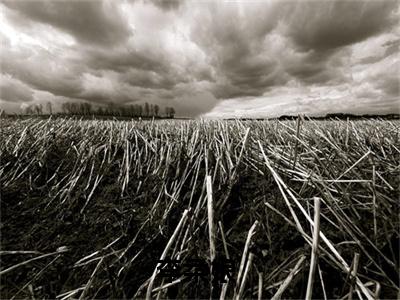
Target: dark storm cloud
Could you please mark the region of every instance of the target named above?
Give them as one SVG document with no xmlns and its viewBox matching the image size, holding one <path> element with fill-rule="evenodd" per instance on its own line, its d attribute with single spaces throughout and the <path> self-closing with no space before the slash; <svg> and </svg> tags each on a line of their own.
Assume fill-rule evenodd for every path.
<svg viewBox="0 0 400 300">
<path fill-rule="evenodd" d="M 252 3 L 237 9 L 236 3 L 206 4 L 192 26 L 191 37 L 207 54 L 216 70 L 215 84 L 212 90 L 215 96 L 222 99 L 251 96 L 260 96 L 275 86 L 285 85 L 292 77 L 306 85 L 324 84 L 329 85 L 337 85 L 350 79 L 345 73 L 346 61 L 351 53 L 341 50 L 345 47 L 367 39 L 393 27 L 396 22 L 395 11 L 397 7 L 395 1 L 380 2 L 376 1 L 332 1 L 318 2 L 314 1 L 282 2 L 277 1 L 272 3 Z M 271 52 L 277 42 L 279 36 L 284 39 L 281 53 Z"/>
<path fill-rule="evenodd" d="M 348 1 L 340 0 L 338 1 L 322 1 L 298 2 L 294 5 L 291 3 L 284 5 L 288 17 L 286 27 L 286 34 L 291 37 L 295 44 L 300 50 L 305 51 L 312 49 L 321 51 L 338 48 L 356 43 L 362 41 L 383 31 L 397 24 L 398 20 L 395 13 L 398 8 L 398 1 Z"/>
<path fill-rule="evenodd" d="M 385 48 L 385 52 L 382 54 L 377 55 L 373 55 L 366 57 L 362 58 L 359 62 L 359 64 L 372 64 L 380 61 L 392 55 L 398 55 L 399 52 L 400 40 L 394 40 L 386 42 L 381 46 Z"/>
<path fill-rule="evenodd" d="M 185 0 L 150 0 L 149 2 L 153 3 L 153 4 L 161 9 L 166 10 L 174 10 L 180 7 L 184 1 Z"/>
<path fill-rule="evenodd" d="M 399 96 L 399 81 L 398 77 L 389 77 L 391 78 L 387 78 L 385 81 L 381 81 L 378 85 L 385 93 L 391 96 Z"/>
<path fill-rule="evenodd" d="M 53 1 L 38 1 L 8 1 L 2 2 L 8 7 L 19 12 L 26 18 L 58 28 L 70 34 L 80 42 L 98 45 L 104 45 L 111 46 L 123 42 L 129 37 L 130 33 L 129 27 L 123 20 L 117 6 L 117 2 L 85 1 L 65 1 L 61 0 Z"/>
<path fill-rule="evenodd" d="M 393 28 L 397 21 L 396 11 L 397 7 L 397 1 L 317 1 L 299 2 L 295 3 L 291 2 L 282 4 L 282 14 L 281 31 L 289 40 L 288 46 L 295 54 L 281 60 L 286 72 L 306 85 L 334 85 L 351 81 L 350 74 L 346 74 L 346 70 L 349 66 L 350 52 L 346 47 L 368 39 L 384 31 L 389 31 Z M 379 57 L 373 56 L 362 59 L 359 64 L 374 63 L 392 54 L 395 50 L 394 46 L 388 47 L 384 55 Z"/>
<path fill-rule="evenodd" d="M 6 73 L 9 74 L 27 84 L 37 90 L 46 91 L 56 95 L 68 97 L 76 97 L 82 90 L 79 74 L 76 69 L 70 66 L 70 70 L 62 68 L 48 68 L 49 62 L 39 58 L 37 58 L 32 54 L 25 53 L 21 55 L 17 55 L 9 53 L 8 58 L 1 61 L 1 70 Z"/>
<path fill-rule="evenodd" d="M 153 71 L 131 69 L 125 73 L 121 74 L 119 78 L 122 81 L 127 83 L 132 86 L 136 86 L 145 88 L 160 89 L 170 89 L 174 87 L 178 82 L 181 82 L 181 80 L 176 80 L 172 76 L 168 76 L 157 73 Z"/>
<path fill-rule="evenodd" d="M 278 65 L 277 61 L 270 59 L 263 58 L 262 56 L 252 56 L 248 55 L 241 58 L 236 61 L 232 61 L 228 64 L 225 63 L 223 67 L 224 73 L 233 85 L 244 86 L 252 86 L 256 88 L 268 86 L 268 83 L 272 83 L 271 77 L 274 77 Z"/>
<path fill-rule="evenodd" d="M 347 79 L 342 70 L 346 64 L 348 55 L 348 51 L 332 51 L 316 52 L 312 50 L 307 53 L 300 53 L 300 56 L 289 58 L 282 62 L 287 73 L 301 82 L 308 85 L 315 84 L 323 84 L 328 85 L 341 83 L 346 81 Z"/>
<path fill-rule="evenodd" d="M 398 70 L 397 72 L 393 72 L 388 76 L 382 78 L 376 78 L 375 85 L 376 87 L 382 91 L 385 95 L 399 97 L 400 93 L 400 88 L 399 75 Z M 398 63 L 396 67 L 400 67 Z"/>
<path fill-rule="evenodd" d="M 90 68 L 102 70 L 113 70 L 119 72 L 123 72 L 133 68 L 142 70 L 159 71 L 165 71 L 167 67 L 166 62 L 162 57 L 162 54 L 158 53 L 149 49 L 149 51 L 140 51 L 125 47 L 124 48 L 111 51 L 100 49 L 89 49 L 83 53 L 83 57 Z"/>
<path fill-rule="evenodd" d="M 159 50 L 150 49 L 142 50 L 133 49 L 128 47 L 112 51 L 108 51 L 99 49 L 88 49 L 82 57 L 85 64 L 92 70 L 110 71 L 114 71 L 119 74 L 118 79 L 122 82 L 135 86 L 146 88 L 165 89 L 173 88 L 176 84 L 188 82 L 188 74 L 180 74 L 175 69 L 173 62 L 169 61 L 166 53 Z M 205 74 L 199 74 L 205 76 Z"/>
<path fill-rule="evenodd" d="M 16 80 L 9 76 L 6 76 L 2 74 L 0 78 L 0 99 L 4 101 L 13 102 L 29 102 L 33 100 L 33 91 L 28 86 L 17 80 Z"/>
<path fill-rule="evenodd" d="M 191 31 L 192 40 L 208 55 L 212 64 L 215 68 L 217 74 L 216 83 L 212 91 L 217 98 L 230 98 L 248 96 L 258 96 L 263 94 L 269 87 L 286 82 L 286 78 L 279 68 L 279 62 L 270 56 L 263 44 L 265 36 L 274 29 L 278 21 L 275 6 L 264 3 L 250 5 L 242 12 L 238 10 L 234 3 L 209 3 L 202 8 L 202 15 L 196 19 Z M 259 17 L 252 17 L 253 13 L 258 13 Z"/>
<path fill-rule="evenodd" d="M 288 78 L 282 74 L 276 61 L 259 57 L 246 56 L 241 58 L 237 58 L 237 62 L 224 66 L 221 70 L 227 83 L 225 84 L 217 84 L 214 90 L 217 97 L 222 98 L 230 98 L 252 96 L 260 96 L 269 88 L 277 85 L 281 85 L 285 83 Z"/>
<path fill-rule="evenodd" d="M 351 85 L 361 91 L 354 93 L 354 102 L 371 98 L 365 105 L 398 97 L 398 73 L 386 66 L 398 59 L 399 41 L 395 28 L 399 13 L 396 1 L 260 1 L 251 2 L 167 1 L 58 1 L 5 1 L 4 16 L 0 13 L 0 22 L 14 29 L 4 35 L 9 29 L 0 29 L 1 49 L 1 70 L 8 80 L 1 85 L 2 101 L 28 102 L 45 92 L 57 99 L 76 101 L 82 100 L 97 103 L 123 103 L 146 102 L 167 106 L 173 105 L 181 114 L 194 115 L 206 113 L 225 100 L 235 98 L 233 103 L 248 102 L 255 99 L 265 99 L 265 105 L 269 104 L 268 96 L 282 90 L 281 99 L 299 99 L 313 89 L 324 89 L 338 99 Z M 293 105 L 292 112 L 299 112 L 306 102 L 286 100 L 285 109 Z M 324 111 L 330 111 L 329 101 L 320 102 L 313 100 L 310 104 Z M 368 88 L 360 88 L 364 83 Z"/>
<path fill-rule="evenodd" d="M 372 55 L 374 56 L 369 56 L 361 59 L 359 62 L 359 64 L 373 64 L 380 61 L 381 59 L 386 57 L 387 56 L 376 55 Z"/>
</svg>

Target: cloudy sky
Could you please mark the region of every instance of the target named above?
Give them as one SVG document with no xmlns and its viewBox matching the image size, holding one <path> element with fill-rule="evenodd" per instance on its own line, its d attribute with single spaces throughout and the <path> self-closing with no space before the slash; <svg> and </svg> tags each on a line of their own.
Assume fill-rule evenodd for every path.
<svg viewBox="0 0 400 300">
<path fill-rule="evenodd" d="M 178 115 L 213 117 L 259 117 L 301 113 L 316 115 L 338 112 L 361 113 L 396 113 L 400 112 L 399 83 L 400 10 L 398 1 L 385 0 L 353 1 L 273 1 L 267 0 L 245 1 L 159 1 L 118 1 L 0 1 L 0 32 L 1 50 L 0 107 L 10 112 L 16 112 L 30 104 L 53 102 L 55 108 L 65 101 L 87 101 L 94 105 L 110 103 L 129 104 L 147 102 L 167 106 L 174 106 Z"/>
</svg>

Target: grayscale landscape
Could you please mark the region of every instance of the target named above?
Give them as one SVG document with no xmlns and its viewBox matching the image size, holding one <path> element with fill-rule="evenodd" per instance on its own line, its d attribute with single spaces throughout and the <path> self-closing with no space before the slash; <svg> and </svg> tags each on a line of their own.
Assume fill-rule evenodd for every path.
<svg viewBox="0 0 400 300">
<path fill-rule="evenodd" d="M 400 239 L 399 47 L 400 43 L 399 1 L 316 1 L 148 1 L 136 0 L 96 1 L 4 1 L 0 2 L 0 201 L 0 299 L 398 299 L 400 295 L 399 261 Z"/>
</svg>

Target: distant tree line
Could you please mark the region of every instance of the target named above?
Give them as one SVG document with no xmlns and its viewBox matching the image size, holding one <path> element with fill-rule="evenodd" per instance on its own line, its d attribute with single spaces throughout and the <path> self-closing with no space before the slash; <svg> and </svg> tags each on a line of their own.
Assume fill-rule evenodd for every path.
<svg viewBox="0 0 400 300">
<path fill-rule="evenodd" d="M 174 118 L 175 114 L 175 109 L 172 107 L 166 107 L 162 113 L 159 106 L 160 105 L 147 103 L 142 104 L 120 105 L 112 103 L 105 106 L 101 106 L 95 107 L 91 104 L 86 102 L 79 103 L 75 102 L 64 102 L 61 106 L 61 114 L 69 115 L 88 116 L 101 116 L 124 117 L 129 117 L 136 118 L 140 117 L 147 118 Z M 23 112 L 28 115 L 43 115 L 43 104 L 35 104 L 26 107 Z M 46 114 L 53 114 L 53 110 L 51 102 L 47 102 L 46 105 Z"/>
<path fill-rule="evenodd" d="M 335 119 L 345 120 L 347 119 L 351 120 L 364 119 L 362 118 L 369 119 L 374 119 L 378 118 L 389 119 L 399 119 L 400 115 L 398 114 L 394 114 L 378 115 L 370 114 L 356 115 L 348 113 L 330 113 L 323 116 L 313 116 L 309 118 L 316 120 Z M 294 120 L 298 118 L 298 116 L 296 115 L 283 115 L 278 118 L 280 120 Z"/>
<path fill-rule="evenodd" d="M 399 114 L 388 114 L 384 115 L 370 114 L 357 115 L 346 113 L 332 113 L 328 114 L 324 117 L 330 119 L 330 118 L 335 119 L 357 119 L 364 118 L 369 119 L 378 118 L 397 119 L 399 118 Z"/>
<path fill-rule="evenodd" d="M 35 115 L 33 114 L 39 115 L 43 114 L 43 108 L 42 104 L 32 104 L 34 105 L 30 105 L 24 108 L 24 113 L 28 115 Z"/>
</svg>

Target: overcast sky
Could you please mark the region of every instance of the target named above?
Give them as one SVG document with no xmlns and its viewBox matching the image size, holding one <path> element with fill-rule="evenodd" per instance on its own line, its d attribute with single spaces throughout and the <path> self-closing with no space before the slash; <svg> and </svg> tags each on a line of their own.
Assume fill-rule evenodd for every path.
<svg viewBox="0 0 400 300">
<path fill-rule="evenodd" d="M 30 104 L 53 102 L 55 107 L 66 101 L 85 101 L 103 104 L 111 102 L 123 104 L 148 102 L 165 106 L 174 106 L 178 115 L 214 117 L 259 117 L 303 113 L 313 115 L 337 112 L 364 113 L 396 113 L 400 112 L 399 87 L 399 47 L 400 43 L 399 2 L 389 0 L 373 1 L 165 1 L 16 1 L 0 1 L 1 76 L 0 81 L 0 107 L 14 113 Z"/>
</svg>

